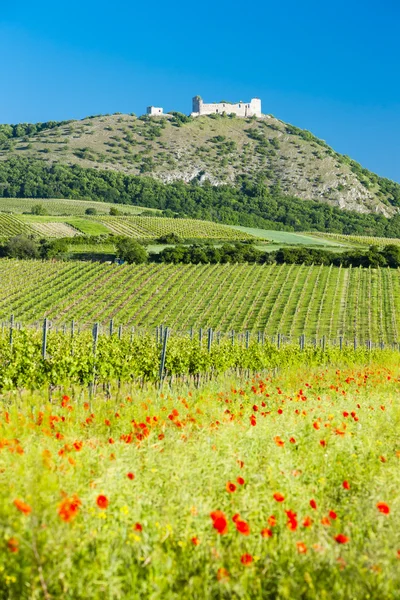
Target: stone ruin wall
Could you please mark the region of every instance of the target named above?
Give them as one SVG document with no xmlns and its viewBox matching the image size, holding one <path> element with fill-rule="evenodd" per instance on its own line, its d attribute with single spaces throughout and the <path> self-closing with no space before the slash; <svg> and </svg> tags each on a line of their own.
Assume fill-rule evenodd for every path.
<svg viewBox="0 0 400 600">
<path fill-rule="evenodd" d="M 228 114 L 234 113 L 236 115 L 244 118 L 253 116 L 262 117 L 261 108 L 261 100 L 257 98 L 253 98 L 250 102 L 242 102 L 234 104 L 227 103 L 204 103 L 200 97 L 198 96 L 193 98 L 193 109 L 192 116 L 196 116 L 214 114 L 221 114 L 224 112 Z"/>
</svg>

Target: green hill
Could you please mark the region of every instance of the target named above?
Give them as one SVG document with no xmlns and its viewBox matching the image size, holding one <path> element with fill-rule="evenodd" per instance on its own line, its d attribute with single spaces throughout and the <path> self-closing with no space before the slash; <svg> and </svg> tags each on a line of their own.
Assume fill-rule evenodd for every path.
<svg viewBox="0 0 400 600">
<path fill-rule="evenodd" d="M 371 173 L 347 157 L 339 154 L 309 132 L 297 128 L 270 116 L 259 119 L 242 119 L 219 115 L 192 118 L 181 115 L 153 118 L 116 114 L 50 124 L 7 126 L 0 126 L 0 197 L 67 198 L 116 202 L 181 213 L 187 216 L 240 225 L 268 228 L 273 223 L 278 223 L 278 228 L 300 230 L 314 229 L 350 233 L 366 231 L 372 235 L 398 235 L 397 231 L 385 231 L 387 224 L 383 217 L 390 218 L 397 215 L 400 204 L 400 185 Z"/>
</svg>

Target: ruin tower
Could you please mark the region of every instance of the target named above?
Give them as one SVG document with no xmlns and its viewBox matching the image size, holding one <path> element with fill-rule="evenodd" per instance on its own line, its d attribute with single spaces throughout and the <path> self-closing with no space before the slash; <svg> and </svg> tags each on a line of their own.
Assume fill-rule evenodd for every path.
<svg viewBox="0 0 400 600">
<path fill-rule="evenodd" d="M 200 96 L 196 95 L 192 100 L 192 114 L 201 115 L 202 113 L 203 100 L 202 99 Z"/>
</svg>

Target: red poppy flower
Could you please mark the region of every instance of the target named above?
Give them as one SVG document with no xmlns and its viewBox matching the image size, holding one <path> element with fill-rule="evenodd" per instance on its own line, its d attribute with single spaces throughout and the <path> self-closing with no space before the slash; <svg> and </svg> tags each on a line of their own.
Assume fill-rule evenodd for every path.
<svg viewBox="0 0 400 600">
<path fill-rule="evenodd" d="M 285 510 L 288 519 L 287 523 L 287 527 L 292 531 L 296 531 L 298 524 L 297 518 L 297 514 L 294 512 L 290 510 Z"/>
<path fill-rule="evenodd" d="M 311 508 L 315 510 L 317 509 L 317 505 L 315 500 L 313 499 L 311 499 L 309 505 L 310 503 Z"/>
<path fill-rule="evenodd" d="M 19 550 L 19 543 L 17 539 L 12 537 L 7 541 L 7 545 L 8 549 L 11 553 L 17 553 Z"/>
<path fill-rule="evenodd" d="M 323 524 L 325 526 L 329 526 L 331 525 L 331 521 L 330 521 L 329 517 L 323 517 L 321 520 L 321 524 Z"/>
<path fill-rule="evenodd" d="M 335 520 L 336 520 L 337 516 L 336 512 L 332 510 L 330 512 L 329 510 L 329 515 L 330 519 Z"/>
<path fill-rule="evenodd" d="M 273 498 L 278 502 L 283 502 L 285 498 L 284 497 L 281 493 L 277 492 L 275 494 L 274 492 Z"/>
<path fill-rule="evenodd" d="M 248 536 L 250 533 L 250 528 L 247 522 L 237 519 L 235 522 L 236 527 L 238 532 L 246 536 Z"/>
<path fill-rule="evenodd" d="M 350 488 L 350 485 L 348 481 L 346 479 L 344 482 L 343 480 L 342 487 L 347 490 L 351 489 Z"/>
<path fill-rule="evenodd" d="M 62 500 L 58 507 L 58 513 L 61 519 L 67 522 L 71 522 L 76 516 L 78 512 L 81 505 L 80 499 L 75 495 L 69 498 L 67 497 Z"/>
<path fill-rule="evenodd" d="M 105 509 L 108 507 L 109 501 L 107 497 L 103 495 L 99 495 L 96 500 L 96 502 L 99 508 L 101 509 Z"/>
<path fill-rule="evenodd" d="M 32 511 L 31 507 L 27 504 L 22 501 L 23 500 L 15 499 L 13 502 L 13 503 L 18 510 L 24 514 L 27 515 Z"/>
<path fill-rule="evenodd" d="M 320 440 L 320 442 L 319 442 L 322 447 L 325 447 L 326 445 L 326 441 L 324 440 Z"/>
<path fill-rule="evenodd" d="M 253 562 L 253 558 L 252 555 L 246 553 L 242 555 L 240 560 L 243 565 L 248 565 L 252 563 Z"/>
<path fill-rule="evenodd" d="M 377 505 L 376 505 L 379 511 L 384 514 L 389 514 L 390 512 L 390 508 L 386 503 L 382 502 L 378 502 Z"/>
<path fill-rule="evenodd" d="M 210 516 L 213 521 L 213 526 L 217 531 L 220 535 L 226 534 L 228 531 L 228 522 L 225 515 L 222 511 L 218 510 L 211 513 L 210 512 Z"/>
<path fill-rule="evenodd" d="M 237 477 L 237 482 L 239 485 L 243 485 L 245 484 L 245 480 L 241 477 Z"/>
<path fill-rule="evenodd" d="M 257 423 L 255 415 L 251 415 L 250 420 L 250 422 L 252 426 L 256 426 L 256 422 Z"/>
<path fill-rule="evenodd" d="M 298 552 L 302 554 L 305 554 L 307 551 L 307 547 L 305 543 L 301 542 L 296 542 Z"/>
<path fill-rule="evenodd" d="M 296 441 L 294 437 L 291 437 L 289 440 L 289 442 L 293 444 L 297 442 Z"/>
<path fill-rule="evenodd" d="M 307 528 L 312 526 L 313 520 L 308 516 L 306 516 L 303 521 L 303 526 Z"/>
<path fill-rule="evenodd" d="M 195 536 L 191 538 L 191 541 L 194 546 L 196 546 L 200 544 L 200 541 L 198 537 L 196 536 Z"/>
<path fill-rule="evenodd" d="M 104 423 L 106 426 L 110 426 L 111 424 L 111 422 L 107 419 L 105 419 Z"/>
<path fill-rule="evenodd" d="M 351 539 L 343 534 L 339 534 L 334 537 L 334 538 L 337 543 L 341 544 L 345 544 L 349 542 L 350 540 Z"/>
<path fill-rule="evenodd" d="M 273 515 L 271 515 L 268 519 L 268 525 L 269 523 L 270 527 L 272 527 L 276 526 L 277 520 L 276 522 L 276 517 Z"/>
<path fill-rule="evenodd" d="M 239 513 L 235 513 L 232 518 L 232 520 L 235 524 L 236 522 L 236 521 L 240 519 L 240 515 Z"/>
<path fill-rule="evenodd" d="M 317 421 L 313 423 L 313 425 L 314 429 L 318 430 L 320 429 L 320 425 Z"/>
<path fill-rule="evenodd" d="M 285 442 L 279 437 L 281 436 L 276 436 L 274 439 L 275 442 L 277 446 L 282 447 L 283 447 Z"/>
<path fill-rule="evenodd" d="M 261 530 L 261 535 L 263 538 L 267 538 L 272 537 L 273 533 L 271 529 L 265 528 Z"/>
<path fill-rule="evenodd" d="M 141 524 L 137 522 L 133 527 L 134 530 L 137 531 L 141 532 L 143 530 L 143 526 Z"/>
<path fill-rule="evenodd" d="M 226 490 L 230 493 L 232 493 L 236 491 L 236 489 L 237 489 L 235 484 L 229 481 L 226 484 Z"/>
<path fill-rule="evenodd" d="M 135 476 L 133 473 L 129 472 L 128 474 L 127 472 L 127 476 L 130 480 L 134 480 Z"/>
</svg>

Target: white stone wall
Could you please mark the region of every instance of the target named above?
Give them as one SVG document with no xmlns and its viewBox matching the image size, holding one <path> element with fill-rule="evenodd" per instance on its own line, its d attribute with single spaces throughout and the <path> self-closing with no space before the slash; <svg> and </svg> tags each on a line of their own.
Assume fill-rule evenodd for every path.
<svg viewBox="0 0 400 600">
<path fill-rule="evenodd" d="M 158 116 L 163 114 L 163 108 L 159 107 L 158 107 L 151 106 L 147 107 L 147 115 L 154 116 Z"/>
<path fill-rule="evenodd" d="M 228 114 L 234 113 L 236 115 L 242 117 L 248 117 L 255 116 L 260 117 L 262 116 L 261 109 L 261 100 L 257 98 L 253 98 L 250 102 L 240 102 L 235 104 L 225 103 L 211 103 L 205 104 L 199 96 L 193 97 L 193 109 L 192 116 L 215 114 L 220 114 L 224 112 Z"/>
</svg>

